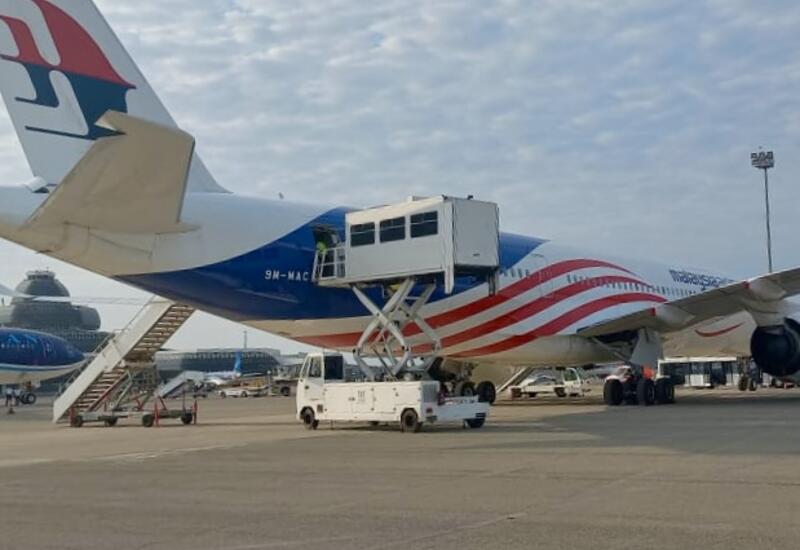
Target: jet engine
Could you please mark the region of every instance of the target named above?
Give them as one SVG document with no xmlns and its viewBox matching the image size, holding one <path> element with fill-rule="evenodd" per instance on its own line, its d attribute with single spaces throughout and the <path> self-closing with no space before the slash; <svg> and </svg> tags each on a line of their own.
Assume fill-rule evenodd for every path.
<svg viewBox="0 0 800 550">
<path fill-rule="evenodd" d="M 751 338 L 751 354 L 757 365 L 765 372 L 776 377 L 790 376 L 800 370 L 800 323 L 787 317 L 783 325 L 764 327 L 758 327 L 754 332 Z"/>
</svg>

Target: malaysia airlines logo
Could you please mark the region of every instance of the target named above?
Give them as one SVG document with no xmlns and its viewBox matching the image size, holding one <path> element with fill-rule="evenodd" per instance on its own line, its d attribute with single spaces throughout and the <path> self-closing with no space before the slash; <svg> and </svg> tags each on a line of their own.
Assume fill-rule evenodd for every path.
<svg viewBox="0 0 800 550">
<path fill-rule="evenodd" d="M 98 119 L 108 110 L 128 113 L 126 93 L 135 87 L 119 75 L 97 43 L 82 26 L 63 10 L 45 0 L 31 0 L 41 11 L 60 58 L 58 65 L 50 64 L 41 54 L 29 25 L 22 20 L 0 14 L 0 19 L 7 24 L 17 45 L 18 52 L 16 56 L 0 55 L 2 59 L 20 64 L 27 70 L 35 92 L 35 98 L 15 97 L 16 101 L 58 110 L 61 103 L 51 80 L 51 74 L 55 72 L 63 74 L 72 87 L 88 131 L 84 134 L 73 133 L 38 127 L 25 126 L 30 131 L 79 139 L 94 140 L 116 134 L 111 130 L 96 125 Z"/>
</svg>

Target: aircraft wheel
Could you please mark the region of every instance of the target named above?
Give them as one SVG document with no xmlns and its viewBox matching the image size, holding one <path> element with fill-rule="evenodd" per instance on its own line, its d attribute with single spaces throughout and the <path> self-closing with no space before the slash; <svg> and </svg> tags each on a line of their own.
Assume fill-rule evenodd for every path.
<svg viewBox="0 0 800 550">
<path fill-rule="evenodd" d="M 624 395 L 623 385 L 619 380 L 615 379 L 605 380 L 603 391 L 604 403 L 609 406 L 618 406 L 622 404 Z"/>
<path fill-rule="evenodd" d="M 315 417 L 313 410 L 309 408 L 305 408 L 302 414 L 302 420 L 305 428 L 309 430 L 316 430 L 318 426 L 319 422 Z"/>
<path fill-rule="evenodd" d="M 670 379 L 662 378 L 655 381 L 655 403 L 660 404 L 667 404 L 674 401 L 674 387 Z"/>
<path fill-rule="evenodd" d="M 496 387 L 492 382 L 488 381 L 484 381 L 479 383 L 476 389 L 476 392 L 479 397 L 479 401 L 483 402 L 487 402 L 493 405 L 496 400 Z"/>
<path fill-rule="evenodd" d="M 757 389 L 757 381 L 754 379 L 750 379 L 748 385 L 749 392 L 750 391 L 756 391 Z"/>
<path fill-rule="evenodd" d="M 421 424 L 418 417 L 417 413 L 412 409 L 406 409 L 401 416 L 401 428 L 403 432 L 411 432 L 416 433 L 421 430 Z"/>
<path fill-rule="evenodd" d="M 656 399 L 654 382 L 650 379 L 643 377 L 636 382 L 636 396 L 637 400 L 640 405 L 649 406 L 655 404 Z"/>
</svg>

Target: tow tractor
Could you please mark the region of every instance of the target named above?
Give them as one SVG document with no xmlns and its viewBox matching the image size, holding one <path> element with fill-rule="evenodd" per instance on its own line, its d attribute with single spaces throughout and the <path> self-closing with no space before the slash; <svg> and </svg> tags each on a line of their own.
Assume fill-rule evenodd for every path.
<svg viewBox="0 0 800 550">
<path fill-rule="evenodd" d="M 368 422 L 374 425 L 385 423 L 399 423 L 403 432 L 419 432 L 425 424 L 456 423 L 475 429 L 483 427 L 491 404 L 480 400 L 478 396 L 453 397 L 445 395 L 439 381 L 427 379 L 413 380 L 398 379 L 390 380 L 379 380 L 377 374 L 374 381 L 349 381 L 345 378 L 344 357 L 339 353 L 322 352 L 308 354 L 301 369 L 297 390 L 296 403 L 297 417 L 307 429 L 316 430 L 320 422 Z"/>
</svg>

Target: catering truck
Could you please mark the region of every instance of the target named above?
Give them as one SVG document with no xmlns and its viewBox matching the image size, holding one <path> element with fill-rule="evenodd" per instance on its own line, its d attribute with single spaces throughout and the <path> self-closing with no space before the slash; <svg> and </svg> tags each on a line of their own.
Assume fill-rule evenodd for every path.
<svg viewBox="0 0 800 550">
<path fill-rule="evenodd" d="M 307 429 L 316 429 L 320 422 L 366 422 L 376 425 L 382 423 L 399 423 L 403 432 L 419 432 L 424 424 L 456 423 L 475 429 L 483 427 L 491 404 L 482 401 L 476 396 L 455 397 L 444 395 L 440 382 L 433 380 L 393 380 L 349 381 L 345 378 L 344 357 L 338 353 L 321 352 L 308 354 L 300 371 L 296 397 L 297 417 Z"/>
</svg>

